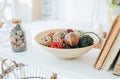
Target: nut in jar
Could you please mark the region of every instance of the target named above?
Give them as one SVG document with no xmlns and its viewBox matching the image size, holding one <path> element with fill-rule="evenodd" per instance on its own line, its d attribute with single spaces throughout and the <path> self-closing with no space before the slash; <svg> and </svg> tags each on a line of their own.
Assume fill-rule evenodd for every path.
<svg viewBox="0 0 120 79">
<path fill-rule="evenodd" d="M 18 24 L 11 30 L 10 43 L 11 41 L 12 50 L 15 52 L 21 52 L 26 50 L 26 44 L 25 33 L 22 29 L 20 24 Z"/>
</svg>

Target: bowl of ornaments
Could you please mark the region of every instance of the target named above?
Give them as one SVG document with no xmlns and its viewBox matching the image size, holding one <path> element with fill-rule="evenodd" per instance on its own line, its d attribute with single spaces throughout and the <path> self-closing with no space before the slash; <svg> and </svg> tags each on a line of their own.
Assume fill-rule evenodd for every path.
<svg viewBox="0 0 120 79">
<path fill-rule="evenodd" d="M 35 37 L 35 39 L 38 45 L 49 52 L 50 53 L 58 57 L 65 59 L 71 59 L 79 57 L 84 54 L 86 53 L 94 47 L 94 46 L 100 42 L 100 39 L 98 35 L 93 32 L 88 32 L 82 31 L 78 29 L 72 29 L 63 28 L 59 29 L 51 29 L 39 32 Z"/>
</svg>

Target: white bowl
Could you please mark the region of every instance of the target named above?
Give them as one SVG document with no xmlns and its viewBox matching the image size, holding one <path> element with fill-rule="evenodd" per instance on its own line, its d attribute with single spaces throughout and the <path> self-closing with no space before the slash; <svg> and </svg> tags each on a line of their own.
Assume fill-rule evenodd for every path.
<svg viewBox="0 0 120 79">
<path fill-rule="evenodd" d="M 48 51 L 50 53 L 58 57 L 66 59 L 71 59 L 79 57 L 84 54 L 86 53 L 91 49 L 97 44 L 99 43 L 99 40 L 97 39 L 98 38 L 94 39 L 94 44 L 90 46 L 79 48 L 63 49 L 60 49 L 48 47 L 43 45 L 39 43 L 39 38 L 45 34 L 53 32 L 51 33 L 55 32 L 53 33 L 60 31 L 64 29 L 52 29 L 50 30 L 46 30 L 38 33 L 35 37 L 36 42 L 40 45 L 38 46 L 40 46 L 44 49 Z"/>
</svg>

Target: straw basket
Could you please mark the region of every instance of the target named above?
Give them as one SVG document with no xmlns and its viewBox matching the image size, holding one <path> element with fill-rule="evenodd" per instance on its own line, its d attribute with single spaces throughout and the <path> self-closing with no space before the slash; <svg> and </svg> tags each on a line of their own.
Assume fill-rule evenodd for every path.
<svg viewBox="0 0 120 79">
<path fill-rule="evenodd" d="M 57 79 L 57 74 L 52 72 L 50 72 L 46 70 L 41 69 L 36 67 L 31 67 L 27 65 L 25 65 L 21 63 L 16 63 L 15 61 L 11 61 L 12 65 L 8 67 L 6 67 L 6 63 L 7 59 L 4 59 L 1 64 L 1 68 L 2 72 L 0 75 L 0 79 Z"/>
</svg>

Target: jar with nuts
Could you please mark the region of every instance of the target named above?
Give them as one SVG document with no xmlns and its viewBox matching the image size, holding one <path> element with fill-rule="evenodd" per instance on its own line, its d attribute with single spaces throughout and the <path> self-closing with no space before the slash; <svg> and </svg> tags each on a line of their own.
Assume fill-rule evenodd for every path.
<svg viewBox="0 0 120 79">
<path fill-rule="evenodd" d="M 20 22 L 21 24 L 21 19 L 20 21 L 18 20 L 14 21 L 13 20 L 14 25 L 15 25 L 11 31 L 10 35 L 11 33 L 10 38 L 11 46 L 13 51 L 16 52 L 21 52 L 26 50 L 26 36 L 24 31 L 21 27 Z"/>
</svg>

